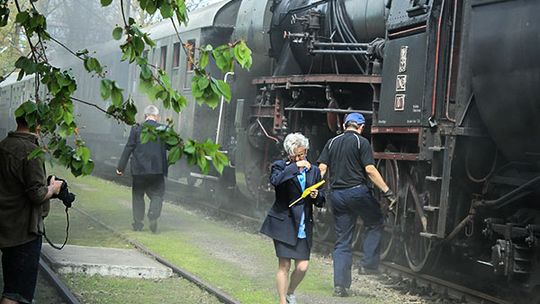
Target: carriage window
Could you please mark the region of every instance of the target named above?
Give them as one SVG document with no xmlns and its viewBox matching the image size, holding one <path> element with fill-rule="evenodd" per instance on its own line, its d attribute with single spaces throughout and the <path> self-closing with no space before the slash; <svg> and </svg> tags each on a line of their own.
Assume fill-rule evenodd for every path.
<svg viewBox="0 0 540 304">
<path fill-rule="evenodd" d="M 192 39 L 194 40 L 188 40 L 186 44 L 185 45 L 188 55 L 187 62 L 187 71 L 191 71 L 194 69 L 195 53 L 196 44 L 196 40 Z"/>
<path fill-rule="evenodd" d="M 179 43 L 174 43 L 173 52 L 173 68 L 175 68 L 179 66 L 180 56 L 180 52 L 181 44 Z"/>
<path fill-rule="evenodd" d="M 159 67 L 164 70 L 166 66 L 167 47 L 168 46 L 162 46 L 160 50 L 161 50 L 160 62 Z"/>
</svg>

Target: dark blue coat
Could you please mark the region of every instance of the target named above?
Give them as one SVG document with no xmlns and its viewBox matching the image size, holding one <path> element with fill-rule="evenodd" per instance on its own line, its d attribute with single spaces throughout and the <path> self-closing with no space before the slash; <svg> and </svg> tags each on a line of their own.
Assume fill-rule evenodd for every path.
<svg viewBox="0 0 540 304">
<path fill-rule="evenodd" d="M 323 192 L 319 188 L 319 194 L 317 198 L 313 199 L 309 196 L 289 208 L 289 204 L 299 198 L 303 192 L 297 176 L 300 172 L 295 163 L 286 162 L 283 160 L 278 160 L 272 164 L 270 181 L 275 188 L 275 201 L 263 223 L 260 232 L 274 239 L 288 244 L 293 246 L 296 245 L 298 233 L 302 212 L 305 211 L 305 229 L 309 246 L 311 247 L 312 242 L 313 220 L 313 204 L 322 207 L 325 200 Z M 321 180 L 320 172 L 317 166 L 313 165 L 306 173 L 306 188 L 315 184 Z"/>
<path fill-rule="evenodd" d="M 131 170 L 132 175 L 152 175 L 161 174 L 167 177 L 168 167 L 166 149 L 165 145 L 161 143 L 159 138 L 155 141 L 149 141 L 143 144 L 141 143 L 140 138 L 142 127 L 143 126 L 138 124 L 132 127 L 128 140 L 118 164 L 117 169 L 123 172 L 130 158 Z M 143 123 L 156 127 L 162 126 L 162 125 L 152 120 L 148 120 Z"/>
</svg>

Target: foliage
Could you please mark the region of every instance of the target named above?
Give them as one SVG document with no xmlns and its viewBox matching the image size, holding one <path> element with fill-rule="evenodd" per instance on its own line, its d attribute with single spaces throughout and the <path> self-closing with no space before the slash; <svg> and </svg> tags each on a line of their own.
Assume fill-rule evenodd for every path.
<svg viewBox="0 0 540 304">
<path fill-rule="evenodd" d="M 95 107 L 112 117 L 131 125 L 135 123 L 136 107 L 131 97 L 125 96 L 124 91 L 114 80 L 107 78 L 105 68 L 87 49 L 74 52 L 54 37 L 47 31 L 47 18 L 38 11 L 34 5 L 37 0 L 30 0 L 29 8 L 23 9 L 20 4 L 21 0 L 14 0 L 17 14 L 11 10 L 7 0 L 0 0 L 0 29 L 12 24 L 23 29 L 32 52 L 29 56 L 21 56 L 15 62 L 19 80 L 28 75 L 37 78 L 36 84 L 46 86 L 48 96 L 40 96 L 38 86 L 34 97 L 21 105 L 16 111 L 16 117 L 24 116 L 31 127 L 40 126 L 41 133 L 51 138 L 46 146 L 32 154 L 33 157 L 42 157 L 44 152 L 50 153 L 73 172 L 75 176 L 90 174 L 94 168 L 90 153 L 79 133 L 76 118 L 73 112 L 73 102 L 81 102 Z M 155 43 L 133 18 L 125 18 L 123 0 L 119 0 L 123 19 L 123 26 L 116 26 L 111 33 L 112 39 L 121 40 L 122 60 L 139 66 L 140 89 L 147 94 L 150 99 L 163 103 L 164 108 L 173 110 L 178 113 L 187 105 L 186 99 L 174 89 L 167 74 L 163 70 L 148 63 L 143 54 L 145 49 L 154 47 Z M 205 69 L 211 58 L 222 72 L 232 71 L 235 63 L 248 70 L 251 65 L 251 52 L 244 41 L 236 41 L 219 47 L 206 46 L 200 50 L 199 63 L 190 58 L 195 67 L 192 91 L 198 103 L 215 109 L 222 95 L 225 100 L 230 101 L 231 93 L 228 84 L 211 76 Z M 168 158 L 169 164 L 173 164 L 185 155 L 190 164 L 198 165 L 203 172 L 209 172 L 209 159 L 220 173 L 228 162 L 228 158 L 218 150 L 218 146 L 209 140 L 200 143 L 192 139 L 184 140 L 174 130 L 172 121 L 162 128 L 153 128 L 145 127 L 141 135 L 143 141 L 160 139 L 166 143 L 170 151 Z M 74 56 L 80 60 L 86 71 L 101 79 L 100 86 L 101 98 L 111 101 L 108 109 L 102 109 L 97 105 L 72 97 L 77 88 L 77 81 L 68 70 L 62 70 L 50 64 L 45 54 L 44 41 L 54 42 L 65 48 Z M 137 4 L 140 9 L 151 15 L 159 13 L 162 18 L 168 18 L 176 29 L 176 24 L 188 24 L 188 15 L 185 0 L 137 0 Z M 99 0 L 102 6 L 106 7 L 112 4 L 113 0 Z"/>
</svg>

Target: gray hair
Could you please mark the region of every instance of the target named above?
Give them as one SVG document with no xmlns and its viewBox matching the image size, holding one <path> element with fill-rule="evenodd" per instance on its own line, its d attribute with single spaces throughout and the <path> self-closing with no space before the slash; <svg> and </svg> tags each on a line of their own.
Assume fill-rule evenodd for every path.
<svg viewBox="0 0 540 304">
<path fill-rule="evenodd" d="M 148 105 L 144 110 L 144 115 L 147 116 L 151 115 L 155 116 L 159 115 L 159 109 L 154 105 Z"/>
<path fill-rule="evenodd" d="M 286 136 L 286 137 L 283 144 L 285 150 L 290 156 L 295 154 L 293 150 L 300 147 L 304 147 L 307 151 L 309 148 L 309 141 L 303 134 L 299 133 L 291 133 Z"/>
</svg>

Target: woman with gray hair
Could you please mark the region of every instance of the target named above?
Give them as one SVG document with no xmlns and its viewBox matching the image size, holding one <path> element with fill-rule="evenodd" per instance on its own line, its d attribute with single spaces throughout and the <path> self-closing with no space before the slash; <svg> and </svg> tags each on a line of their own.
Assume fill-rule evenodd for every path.
<svg viewBox="0 0 540 304">
<path fill-rule="evenodd" d="M 276 279 L 280 304 L 296 304 L 294 292 L 304 277 L 308 268 L 312 240 L 313 222 L 313 204 L 319 207 L 323 206 L 325 200 L 322 191 L 312 190 L 309 196 L 291 205 L 300 198 L 304 190 L 320 181 L 321 177 L 318 167 L 311 164 L 307 159 L 307 152 L 309 148 L 309 140 L 300 133 L 292 133 L 287 135 L 283 143 L 285 151 L 288 155 L 288 160 L 277 160 L 272 164 L 270 180 L 275 189 L 275 200 L 261 228 L 261 232 L 274 240 L 274 245 L 279 264 Z M 289 278 L 289 273 L 291 266 L 291 259 L 295 259 L 295 267 Z"/>
</svg>

